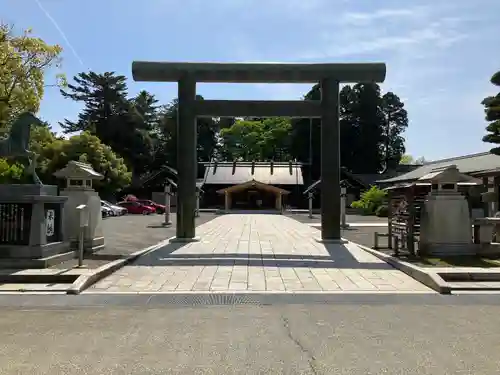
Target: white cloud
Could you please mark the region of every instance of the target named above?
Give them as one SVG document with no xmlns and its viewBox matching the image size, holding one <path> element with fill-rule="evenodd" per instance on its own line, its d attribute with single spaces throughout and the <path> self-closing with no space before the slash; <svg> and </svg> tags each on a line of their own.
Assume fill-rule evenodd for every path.
<svg viewBox="0 0 500 375">
<path fill-rule="evenodd" d="M 453 3 L 421 1 L 417 7 L 401 1 L 391 8 L 385 0 L 385 7 L 374 6 L 373 2 L 346 2 L 316 0 L 310 7 L 294 8 L 293 4 L 287 7 L 269 9 L 270 14 L 279 14 L 283 23 L 300 30 L 291 41 L 289 33 L 280 26 L 270 30 L 265 41 L 248 34 L 244 35 L 250 43 L 245 43 L 238 48 L 238 58 L 246 60 L 271 61 L 331 62 L 338 61 L 386 61 L 388 70 L 386 82 L 381 86 L 384 92 L 393 91 L 403 99 L 409 112 L 411 126 L 407 134 L 409 151 L 431 158 L 451 156 L 463 152 L 454 148 L 458 145 L 449 142 L 449 133 L 460 129 L 459 135 L 468 142 L 466 152 L 483 147 L 481 139 L 485 124 L 480 104 L 487 81 L 483 76 L 488 71 L 488 78 L 494 70 L 493 61 L 498 61 L 499 53 L 492 50 L 491 46 L 499 29 L 491 15 L 496 5 L 493 0 L 487 10 L 462 0 Z M 263 97 L 271 99 L 297 99 L 308 90 L 296 85 L 259 85 Z M 422 141 L 422 134 L 433 132 L 435 139 L 431 142 Z M 278 1 L 270 0 L 275 8 Z M 480 60 L 474 56 L 484 56 Z M 465 149 L 466 145 L 457 146 Z"/>
<path fill-rule="evenodd" d="M 429 12 L 430 8 L 426 6 L 415 6 L 417 7 L 407 8 L 381 9 L 374 12 L 345 12 L 340 18 L 339 23 L 347 25 L 367 25 L 376 21 L 378 22 L 385 21 L 389 19 L 396 19 L 401 20 L 402 18 L 406 19 L 410 18 L 411 19 L 423 17 Z"/>
</svg>

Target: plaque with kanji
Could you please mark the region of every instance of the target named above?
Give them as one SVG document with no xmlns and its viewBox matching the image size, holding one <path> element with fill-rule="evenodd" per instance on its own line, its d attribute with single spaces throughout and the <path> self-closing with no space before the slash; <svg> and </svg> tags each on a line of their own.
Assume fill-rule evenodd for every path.
<svg viewBox="0 0 500 375">
<path fill-rule="evenodd" d="M 46 212 L 46 235 L 47 237 L 51 237 L 53 236 L 55 232 L 55 227 L 54 229 L 55 223 L 55 210 L 51 209 L 48 209 Z"/>
</svg>

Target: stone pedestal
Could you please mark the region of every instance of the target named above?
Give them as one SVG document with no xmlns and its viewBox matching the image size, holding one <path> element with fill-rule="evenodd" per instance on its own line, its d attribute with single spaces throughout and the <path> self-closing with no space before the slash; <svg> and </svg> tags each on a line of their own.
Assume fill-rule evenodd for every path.
<svg viewBox="0 0 500 375">
<path fill-rule="evenodd" d="M 78 247 L 78 243 L 80 223 L 79 211 L 75 208 L 82 204 L 88 206 L 89 218 L 89 225 L 86 227 L 84 239 L 84 251 L 88 253 L 97 251 L 105 246 L 102 225 L 101 200 L 97 192 L 92 189 L 81 187 L 69 187 L 61 191 L 61 196 L 68 197 L 64 207 L 64 214 L 65 216 L 64 229 L 72 249 L 76 250 Z"/>
<path fill-rule="evenodd" d="M 422 254 L 446 256 L 472 254 L 476 254 L 476 249 L 472 242 L 472 226 L 468 204 L 466 198 L 458 193 L 452 193 L 447 194 L 433 195 L 432 193 L 428 195 L 421 213 L 420 243 L 419 252 Z"/>
<path fill-rule="evenodd" d="M 66 240 L 63 223 L 65 221 L 63 206 L 68 198 L 57 195 L 57 186 L 27 185 L 0 185 L 0 268 L 44 268 L 72 258 L 73 254 L 69 248 L 69 244 Z"/>
</svg>

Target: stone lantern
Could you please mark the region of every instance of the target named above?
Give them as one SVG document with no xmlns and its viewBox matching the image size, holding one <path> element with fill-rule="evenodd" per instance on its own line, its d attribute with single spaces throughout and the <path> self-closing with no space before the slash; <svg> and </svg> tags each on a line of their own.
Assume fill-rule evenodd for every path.
<svg viewBox="0 0 500 375">
<path fill-rule="evenodd" d="M 86 205 L 86 210 L 88 217 L 87 224 L 84 234 L 84 250 L 87 252 L 94 252 L 104 247 L 104 241 L 102 225 L 101 200 L 97 192 L 92 187 L 93 180 L 101 180 L 103 175 L 95 171 L 90 164 L 83 163 L 74 161 L 70 161 L 64 168 L 54 173 L 55 177 L 67 180 L 67 185 L 65 189 L 61 190 L 60 195 L 68 197 L 64 206 L 65 222 L 65 232 L 73 250 L 77 248 L 80 229 L 80 213 L 77 207 L 81 205 Z"/>
<path fill-rule="evenodd" d="M 451 255 L 474 254 L 475 250 L 472 241 L 472 225 L 468 203 L 465 196 L 458 191 L 458 182 L 477 182 L 474 178 L 459 172 L 455 164 L 435 169 L 421 178 L 417 182 L 431 183 L 431 192 L 427 195 L 421 212 L 420 225 L 420 243 L 419 250 L 421 254 L 438 255 Z"/>
</svg>

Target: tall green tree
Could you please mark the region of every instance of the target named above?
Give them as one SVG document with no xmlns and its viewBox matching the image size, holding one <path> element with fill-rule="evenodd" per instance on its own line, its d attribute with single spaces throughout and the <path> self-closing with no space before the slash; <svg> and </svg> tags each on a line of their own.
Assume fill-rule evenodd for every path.
<svg viewBox="0 0 500 375">
<path fill-rule="evenodd" d="M 381 102 L 380 89 L 377 84 L 357 84 L 352 87 L 354 94 L 354 101 L 350 104 L 352 107 L 353 123 L 350 125 L 354 128 L 357 138 L 357 152 L 352 157 L 352 162 L 356 169 L 356 173 L 375 173 L 380 171 L 383 167 L 381 148 L 381 144 L 383 140 L 382 128 L 384 120 L 381 110 Z M 341 147 L 349 147 L 350 144 L 343 145 L 343 142 Z"/>
<path fill-rule="evenodd" d="M 303 119 L 296 119 L 292 121 L 291 144 L 291 152 L 294 158 L 301 161 L 309 164 L 304 168 L 306 183 L 311 183 L 320 178 L 321 158 L 321 120 L 316 118 L 312 119 Z M 359 152 L 363 152 L 358 146 L 360 139 L 359 129 L 356 125 L 358 120 L 354 111 L 354 105 L 357 99 L 357 95 L 351 86 L 347 85 L 340 90 L 339 99 L 340 150 L 341 165 L 353 171 L 357 171 L 358 156 Z M 304 96 L 304 100 L 321 100 L 321 95 L 320 86 L 316 85 Z"/>
<path fill-rule="evenodd" d="M 397 95 L 391 92 L 388 92 L 382 96 L 381 108 L 385 122 L 382 126 L 383 146 L 383 162 L 386 169 L 393 169 L 398 165 L 405 152 L 404 138 L 402 135 L 408 126 L 408 113 L 404 108 L 404 104 Z"/>
<path fill-rule="evenodd" d="M 402 110 L 394 117 L 389 119 L 389 131 L 387 132 L 386 112 L 401 108 L 402 104 L 397 96 L 390 92 L 381 97 L 379 85 L 373 84 L 357 84 L 352 86 L 346 85 L 340 90 L 339 101 L 340 149 L 341 165 L 354 173 L 376 173 L 381 171 L 385 164 L 385 144 L 388 140 L 390 156 L 398 161 L 392 162 L 391 166 L 396 165 L 399 161 L 398 155 L 404 153 L 404 140 L 401 135 L 407 124 L 406 111 Z M 305 178 L 311 182 L 320 178 L 321 152 L 321 119 L 296 119 L 292 121 L 291 144 L 291 152 L 293 157 L 304 162 L 310 162 L 312 165 L 305 167 Z M 315 85 L 304 97 L 304 100 L 321 100 L 320 85 Z"/>
<path fill-rule="evenodd" d="M 500 144 L 500 92 L 496 95 L 487 97 L 481 102 L 485 109 L 486 119 L 489 123 L 486 129 L 488 134 L 483 137 L 483 141 L 486 142 L 496 144 Z M 491 81 L 492 84 L 500 88 L 500 70 L 492 76 Z M 500 146 L 492 148 L 490 152 L 495 154 L 500 155 Z"/>
<path fill-rule="evenodd" d="M 14 27 L 0 22 L 0 130 L 21 113 L 25 111 L 37 112 L 46 87 L 46 76 L 50 69 L 60 67 L 62 48 L 58 45 L 52 45 L 33 35 L 32 30 L 28 29 L 21 33 L 16 33 Z M 54 84 L 58 80 L 63 83 L 63 75 L 54 74 Z"/>
</svg>

